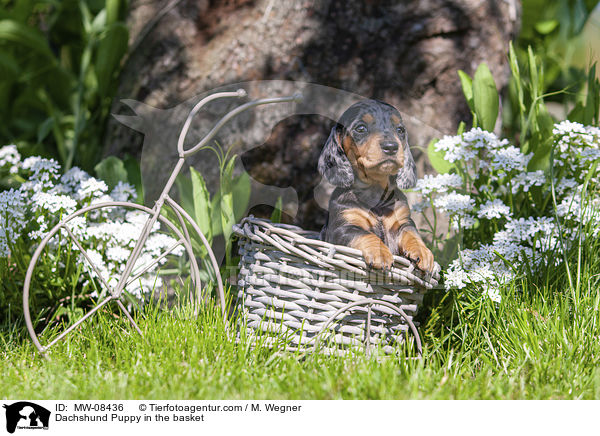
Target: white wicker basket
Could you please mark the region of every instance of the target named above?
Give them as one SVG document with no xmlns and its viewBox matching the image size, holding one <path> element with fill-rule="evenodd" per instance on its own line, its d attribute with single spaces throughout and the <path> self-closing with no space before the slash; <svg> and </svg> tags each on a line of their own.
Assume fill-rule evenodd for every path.
<svg viewBox="0 0 600 436">
<path fill-rule="evenodd" d="M 392 270 L 385 274 L 380 271 L 368 270 L 360 251 L 344 246 L 338 246 L 319 240 L 319 233 L 303 230 L 295 226 L 271 223 L 267 220 L 248 217 L 233 229 L 239 240 L 240 268 L 238 278 L 240 307 L 251 331 L 279 332 L 285 334 L 289 349 L 307 349 L 318 345 L 323 352 L 341 354 L 348 352 L 348 347 L 367 347 L 379 346 L 387 353 L 393 352 L 395 343 L 404 341 L 408 329 L 412 331 L 417 351 L 421 352 L 421 344 L 413 319 L 427 289 L 437 285 L 438 275 L 428 277 L 406 258 L 396 256 Z"/>
</svg>

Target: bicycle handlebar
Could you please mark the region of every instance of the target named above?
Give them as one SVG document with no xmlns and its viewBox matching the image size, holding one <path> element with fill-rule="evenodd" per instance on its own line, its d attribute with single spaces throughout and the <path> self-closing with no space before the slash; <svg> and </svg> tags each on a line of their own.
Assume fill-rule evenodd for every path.
<svg viewBox="0 0 600 436">
<path fill-rule="evenodd" d="M 234 92 L 225 92 L 213 94 L 205 98 L 196 104 L 188 116 L 180 134 L 178 142 L 178 149 L 179 155 L 185 158 L 197 152 L 213 138 L 217 133 L 228 121 L 242 112 L 250 108 L 261 105 L 274 103 L 295 102 L 300 102 L 302 99 L 302 94 L 298 93 L 288 96 L 259 99 L 248 102 L 230 111 L 219 120 L 205 137 L 193 147 L 188 150 L 183 150 L 183 143 L 188 132 L 192 117 L 198 112 L 200 108 L 210 101 L 220 98 L 231 97 L 243 97 L 247 95 L 246 90 L 240 89 Z"/>
</svg>

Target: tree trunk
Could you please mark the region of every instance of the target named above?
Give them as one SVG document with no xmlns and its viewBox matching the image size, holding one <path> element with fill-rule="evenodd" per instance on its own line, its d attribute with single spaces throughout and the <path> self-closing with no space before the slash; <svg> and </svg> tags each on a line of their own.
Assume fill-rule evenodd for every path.
<svg viewBox="0 0 600 436">
<path fill-rule="evenodd" d="M 507 53 L 508 43 L 518 29 L 519 6 L 515 0 L 486 0 L 322 1 L 226 0 L 152 2 L 133 0 L 130 15 L 133 49 L 122 74 L 117 96 L 136 100 L 152 107 L 174 109 L 156 111 L 147 106 L 131 104 L 138 116 L 109 121 L 105 154 L 141 156 L 148 200 L 155 198 L 176 157 L 177 135 L 187 112 L 198 100 L 197 96 L 218 87 L 244 81 L 273 79 L 314 83 L 385 101 L 397 107 L 403 113 L 420 176 L 431 170 L 422 151 L 432 137 L 455 133 L 458 123 L 469 118 L 469 112 L 463 98 L 457 73 L 461 69 L 472 75 L 478 64 L 486 61 L 499 87 L 506 86 L 509 76 Z M 317 170 L 317 159 L 335 119 L 356 96 L 343 93 L 328 108 L 301 115 L 280 111 L 277 115 L 282 121 L 273 126 L 273 112 L 266 110 L 246 117 L 221 137 L 221 145 L 227 149 L 236 139 L 253 142 L 251 147 L 244 147 L 239 171 L 246 170 L 257 182 L 282 188 L 291 187 L 298 193 L 299 205 L 296 223 L 315 230 L 321 227 L 326 216 L 313 194 L 320 180 Z M 193 162 L 210 183 L 214 185 L 217 173 L 214 156 L 205 153 Z M 204 116 L 189 134 L 197 139 L 215 117 Z M 273 90 L 287 92 L 290 87 L 282 82 L 274 86 L 256 85 L 256 95 Z M 127 113 L 117 101 L 112 113 Z M 308 95 L 317 100 L 321 94 L 312 87 Z M 287 190 L 286 202 L 295 201 Z M 274 189 L 270 193 L 278 195 L 285 191 Z"/>
</svg>

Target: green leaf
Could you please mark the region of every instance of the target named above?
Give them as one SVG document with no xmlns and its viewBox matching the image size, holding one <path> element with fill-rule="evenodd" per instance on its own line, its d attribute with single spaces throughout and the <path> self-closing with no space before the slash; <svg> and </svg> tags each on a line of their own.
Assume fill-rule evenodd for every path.
<svg viewBox="0 0 600 436">
<path fill-rule="evenodd" d="M 558 26 L 559 25 L 559 21 L 555 20 L 544 20 L 546 21 L 541 21 L 537 22 L 534 26 L 536 31 L 542 35 L 546 35 L 550 33 L 555 30 Z"/>
<path fill-rule="evenodd" d="M 587 93 L 583 116 L 585 125 L 591 125 L 598 121 L 599 103 L 600 97 L 599 95 L 600 91 L 596 77 L 596 66 L 594 63 L 588 73 L 588 81 L 587 85 L 588 91 Z"/>
<path fill-rule="evenodd" d="M 462 90 L 466 100 L 471 112 L 475 112 L 473 97 L 473 90 L 472 81 L 471 77 L 462 70 L 458 70 L 458 74 L 460 79 Z"/>
<path fill-rule="evenodd" d="M 128 31 L 126 26 L 121 23 L 113 23 L 108 29 L 99 43 L 94 63 L 96 76 L 98 83 L 98 91 L 101 96 L 106 96 L 110 88 L 111 83 L 115 74 L 119 69 L 121 60 L 127 51 L 128 45 Z"/>
<path fill-rule="evenodd" d="M 0 52 L 0 72 L 2 75 L 4 81 L 11 79 L 13 80 L 18 78 L 20 72 L 20 68 L 18 63 L 14 56 L 7 52 Z"/>
<path fill-rule="evenodd" d="M 40 143 L 45 139 L 54 126 L 54 120 L 52 117 L 48 117 L 38 128 L 37 137 L 37 142 Z"/>
<path fill-rule="evenodd" d="M 519 119 L 522 129 L 525 123 L 525 117 L 526 107 L 524 101 L 524 95 L 518 60 L 512 41 L 509 44 L 509 62 L 512 74 L 512 79 L 511 83 L 514 87 L 516 91 L 517 97 L 517 102 L 519 114 Z"/>
<path fill-rule="evenodd" d="M 438 139 L 433 139 L 428 145 L 427 149 L 427 153 L 431 164 L 434 169 L 440 174 L 444 174 L 450 172 L 455 166 L 454 164 L 449 162 L 444 159 L 445 152 L 441 151 L 436 151 L 434 146 L 438 141 Z"/>
<path fill-rule="evenodd" d="M 56 60 L 45 39 L 41 33 L 35 28 L 29 27 L 10 19 L 0 20 L 0 41 L 4 40 L 22 45 L 29 48 L 37 54 L 42 56 L 48 60 L 54 65 Z"/>
<path fill-rule="evenodd" d="M 567 116 L 568 121 L 577 122 L 584 124 L 585 114 L 585 108 L 583 104 L 584 103 L 578 102 L 577 103 L 573 109 L 571 110 Z"/>
<path fill-rule="evenodd" d="M 93 33 L 99 34 L 106 26 L 107 24 L 106 9 L 102 9 L 94 18 L 91 24 L 91 29 L 89 30 Z"/>
<path fill-rule="evenodd" d="M 192 189 L 191 193 L 193 208 L 193 212 L 192 216 L 206 237 L 210 240 L 213 234 L 212 232 L 211 219 L 211 207 L 210 194 L 207 188 L 204 180 L 201 174 L 193 168 L 190 168 L 191 185 Z"/>
<path fill-rule="evenodd" d="M 236 222 L 242 219 L 245 214 L 250 199 L 251 191 L 250 178 L 248 173 L 244 172 L 234 179 L 232 189 L 234 214 Z"/>
<path fill-rule="evenodd" d="M 236 222 L 233 209 L 233 196 L 232 192 L 228 192 L 221 196 L 220 199 L 221 210 L 220 211 L 221 223 L 223 234 L 226 240 L 228 239 L 232 231 L 232 227 Z"/>
<path fill-rule="evenodd" d="M 529 162 L 527 167 L 528 171 L 534 171 L 539 170 L 548 171 L 550 168 L 552 153 L 552 148 L 553 138 L 547 138 L 542 144 L 535 147 L 534 154 Z"/>
<path fill-rule="evenodd" d="M 187 177 L 180 173 L 175 180 L 175 184 L 177 188 L 178 194 L 178 202 L 190 216 L 194 217 L 194 208 L 192 188 L 191 176 Z"/>
<path fill-rule="evenodd" d="M 481 63 L 477 69 L 473 81 L 473 96 L 475 112 L 477 116 L 478 122 L 482 129 L 489 131 L 493 131 L 495 126 L 499 108 L 499 98 L 494 79 L 488 67 L 485 63 Z"/>
<path fill-rule="evenodd" d="M 129 156 L 123 161 L 127 174 L 127 178 L 130 184 L 131 184 L 135 187 L 137 194 L 137 201 L 140 205 L 144 203 L 144 192 L 141 171 L 140 165 L 137 159 Z"/>
<path fill-rule="evenodd" d="M 109 156 L 103 160 L 94 167 L 97 176 L 101 179 L 106 182 L 110 190 L 111 190 L 117 185 L 119 181 L 126 182 L 128 181 L 127 174 L 124 163 L 118 158 L 114 156 Z"/>
<path fill-rule="evenodd" d="M 539 79 L 536 59 L 533 50 L 531 46 L 528 46 L 528 62 L 529 72 L 531 83 L 531 99 L 535 102 L 540 94 L 540 83 Z"/>
<path fill-rule="evenodd" d="M 119 20 L 119 14 L 121 6 L 121 0 L 106 0 L 106 21 L 108 25 L 115 23 Z"/>
<path fill-rule="evenodd" d="M 275 223 L 279 223 L 281 222 L 282 212 L 282 198 L 280 195 L 278 198 L 272 214 L 270 218 L 271 221 Z"/>
<path fill-rule="evenodd" d="M 446 268 L 455 258 L 456 260 L 462 241 L 462 234 L 459 233 L 450 238 L 449 238 L 444 241 L 443 248 L 441 252 L 437 252 L 435 258 L 442 268 Z"/>
</svg>

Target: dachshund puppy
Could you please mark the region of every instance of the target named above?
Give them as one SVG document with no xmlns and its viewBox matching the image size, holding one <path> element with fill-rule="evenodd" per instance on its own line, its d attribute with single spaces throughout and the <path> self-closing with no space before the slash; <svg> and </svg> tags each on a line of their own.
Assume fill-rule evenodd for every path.
<svg viewBox="0 0 600 436">
<path fill-rule="evenodd" d="M 414 187 L 416 183 L 416 167 L 409 148 L 406 131 L 399 112 L 391 105 L 375 100 L 363 100 L 348 108 L 333 128 L 320 156 L 318 167 L 320 174 L 336 187 L 330 199 L 328 220 L 321 234 L 323 240 L 335 244 L 346 245 L 361 251 L 368 266 L 385 270 L 392 268 L 393 255 L 403 255 L 415 261 L 422 270 L 431 273 L 435 267 L 433 255 L 423 242 L 410 216 L 410 209 L 406 197 L 400 190 Z"/>
</svg>

